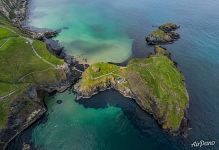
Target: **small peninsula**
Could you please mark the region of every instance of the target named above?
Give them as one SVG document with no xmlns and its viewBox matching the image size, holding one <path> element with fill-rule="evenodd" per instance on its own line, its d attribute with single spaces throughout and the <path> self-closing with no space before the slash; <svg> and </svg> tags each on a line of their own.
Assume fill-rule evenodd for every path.
<svg viewBox="0 0 219 150">
<path fill-rule="evenodd" d="M 176 31 L 176 30 L 180 27 L 175 24 L 171 23 L 167 23 L 165 24 L 164 24 L 158 27 L 159 28 L 155 30 L 150 33 L 146 38 L 146 42 L 150 45 L 163 44 L 167 44 L 172 43 L 181 37 L 180 36 Z"/>
<path fill-rule="evenodd" d="M 189 100 L 188 94 L 184 82 L 184 78 L 183 76 L 171 60 L 169 59 L 167 50 L 159 46 L 155 46 L 155 54 L 150 55 L 148 58 L 142 58 L 144 59 L 137 58 L 131 59 L 126 67 L 123 67 L 108 63 L 98 63 L 90 65 L 85 71 L 82 75 L 82 79 L 74 86 L 74 88 L 78 95 L 78 98 L 88 98 L 97 93 L 104 90 L 112 88 L 118 91 L 125 96 L 134 99 L 139 105 L 142 109 L 152 114 L 162 127 L 170 132 L 174 133 L 178 131 L 184 118 L 185 114 L 185 110 L 187 109 Z"/>
</svg>

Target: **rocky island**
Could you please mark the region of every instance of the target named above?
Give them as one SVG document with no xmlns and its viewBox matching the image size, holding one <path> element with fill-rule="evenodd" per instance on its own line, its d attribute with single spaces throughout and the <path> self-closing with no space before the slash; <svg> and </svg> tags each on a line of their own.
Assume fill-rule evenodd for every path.
<svg viewBox="0 0 219 150">
<path fill-rule="evenodd" d="M 167 23 L 165 24 L 164 24 L 158 27 L 158 29 L 157 29 L 152 32 L 146 37 L 146 41 L 149 45 L 164 44 L 172 43 L 178 39 L 179 39 L 180 35 L 176 32 L 175 31 L 180 27 L 175 24 L 171 23 Z"/>
<path fill-rule="evenodd" d="M 167 130 L 172 133 L 177 133 L 185 122 L 186 120 L 185 116 L 185 112 L 188 106 L 189 98 L 184 82 L 184 78 L 183 76 L 174 64 L 169 57 L 167 50 L 159 46 L 155 46 L 155 54 L 151 55 L 147 58 L 142 59 L 138 58 L 131 59 L 126 67 L 123 67 L 108 63 L 98 63 L 90 65 L 82 74 L 82 78 L 76 85 L 75 83 L 74 89 L 77 93 L 79 98 L 88 98 L 97 93 L 104 90 L 112 88 L 118 91 L 125 96 L 134 99 L 139 106 L 144 110 L 152 114 L 154 118 L 158 121 L 162 128 Z"/>
</svg>

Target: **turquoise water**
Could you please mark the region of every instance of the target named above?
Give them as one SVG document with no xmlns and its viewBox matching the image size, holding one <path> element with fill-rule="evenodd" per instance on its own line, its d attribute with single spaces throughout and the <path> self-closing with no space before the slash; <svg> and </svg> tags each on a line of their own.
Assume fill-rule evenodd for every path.
<svg viewBox="0 0 219 150">
<path fill-rule="evenodd" d="M 106 1 L 97 0 L 92 2 L 88 1 L 56 0 L 55 2 L 52 0 L 38 0 L 36 1 L 32 1 L 31 6 L 31 16 L 28 21 L 30 26 L 42 28 L 57 29 L 62 29 L 62 31 L 56 39 L 64 46 L 68 54 L 73 55 L 79 59 L 86 58 L 89 63 L 97 62 L 101 61 L 108 62 L 116 62 L 118 63 L 124 61 L 130 57 L 132 53 L 132 40 L 126 32 L 126 30 L 123 26 L 124 22 L 121 21 L 121 16 L 116 15 L 118 12 L 117 8 L 107 7 L 104 9 L 102 9 L 102 5 L 106 5 Z"/>
<path fill-rule="evenodd" d="M 95 150 L 109 149 L 118 150 L 124 149 L 129 150 L 137 149 L 142 150 L 190 150 L 192 142 L 201 140 L 208 141 L 216 141 L 216 146 L 203 147 L 200 149 L 209 150 L 219 150 L 219 117 L 217 116 L 219 113 L 219 85 L 219 13 L 218 9 L 219 3 L 217 0 L 200 1 L 201 0 L 182 0 L 178 1 L 162 0 L 138 0 L 134 1 L 128 0 L 114 0 L 110 1 L 102 0 L 95 0 L 91 1 L 87 0 L 32 0 L 30 7 L 29 25 L 46 28 L 58 29 L 62 29 L 61 35 L 57 37 L 64 46 L 69 54 L 76 55 L 87 58 L 89 62 L 102 61 L 106 61 L 121 62 L 131 57 L 144 57 L 152 51 L 152 47 L 147 46 L 144 39 L 145 35 L 155 28 L 152 27 L 167 22 L 173 22 L 181 25 L 180 31 L 181 39 L 173 44 L 166 46 L 172 54 L 173 60 L 177 62 L 180 69 L 185 76 L 190 98 L 189 118 L 191 119 L 191 124 L 192 130 L 189 131 L 189 136 L 185 139 L 181 137 L 174 137 L 163 132 L 152 118 L 143 112 L 133 103 L 128 99 L 123 98 L 118 93 L 110 91 L 102 93 L 91 99 L 77 103 L 74 100 L 74 94 L 68 92 L 49 97 L 47 103 L 49 111 L 43 122 L 39 122 L 16 139 L 12 149 L 25 141 L 30 142 L 41 149 L 51 150 L 55 149 L 84 150 L 90 149 Z M 62 99 L 64 104 L 56 105 L 56 99 Z"/>
<path fill-rule="evenodd" d="M 32 140 L 38 149 L 55 150 L 61 150 L 59 149 L 68 150 L 70 149 L 75 150 L 95 150 L 102 149 L 100 150 L 125 149 L 129 149 L 140 148 L 138 145 L 144 144 L 140 135 L 140 131 L 136 130 L 128 118 L 124 113 L 121 107 L 117 107 L 112 103 L 113 99 L 109 99 L 109 101 L 105 104 L 104 108 L 92 108 L 91 105 L 87 108 L 82 104 L 76 103 L 74 98 L 74 94 L 67 92 L 53 96 L 46 99 L 46 103 L 48 107 L 48 114 L 46 122 L 38 125 L 34 129 L 32 133 Z M 124 99 L 121 95 L 111 92 L 108 92 L 108 94 L 115 95 L 114 99 L 120 97 L 124 102 L 127 101 L 127 106 L 131 105 L 137 106 L 128 99 Z M 63 100 L 63 104 L 57 104 L 56 101 L 60 99 Z M 145 148 L 150 148 L 150 145 L 145 145 Z M 102 99 L 101 95 L 96 98 Z M 121 106 L 117 101 L 116 103 Z M 135 139 L 131 138 L 135 136 Z"/>
</svg>

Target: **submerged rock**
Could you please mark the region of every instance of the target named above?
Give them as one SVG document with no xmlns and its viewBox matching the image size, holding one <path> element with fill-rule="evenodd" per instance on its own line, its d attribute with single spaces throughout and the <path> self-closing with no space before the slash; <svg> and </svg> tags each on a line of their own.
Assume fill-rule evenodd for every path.
<svg viewBox="0 0 219 150">
<path fill-rule="evenodd" d="M 57 100 L 56 102 L 57 104 L 61 104 L 62 102 L 62 100 Z"/>
<path fill-rule="evenodd" d="M 176 40 L 180 38 L 180 35 L 176 32 L 174 31 L 179 28 L 178 26 L 174 24 L 168 23 L 169 24 L 165 24 L 158 27 L 159 28 L 149 34 L 146 38 L 146 42 L 150 45 L 165 44 L 172 43 Z"/>
</svg>

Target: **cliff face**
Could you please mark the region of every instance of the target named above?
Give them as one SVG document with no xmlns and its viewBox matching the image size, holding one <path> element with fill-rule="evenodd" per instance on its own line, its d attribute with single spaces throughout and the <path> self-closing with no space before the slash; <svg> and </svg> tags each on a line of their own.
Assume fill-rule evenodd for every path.
<svg viewBox="0 0 219 150">
<path fill-rule="evenodd" d="M 26 11 L 27 0 L 0 0 L 0 12 L 6 17 L 11 20 L 15 23 L 19 23 L 24 19 Z"/>
<path fill-rule="evenodd" d="M 116 90 L 120 92 L 123 96 L 133 98 L 133 95 L 130 89 L 127 85 L 127 82 L 125 78 L 124 79 L 125 73 L 124 75 L 125 71 L 126 68 L 117 66 L 112 64 L 102 63 L 99 63 L 95 64 L 91 65 L 93 66 L 88 67 L 82 75 L 82 79 L 78 83 L 74 85 L 74 89 L 77 93 L 77 99 L 84 98 L 89 98 L 94 95 L 98 93 L 99 91 L 103 91 L 111 88 Z"/>
<path fill-rule="evenodd" d="M 1 39 L 4 44 L 1 48 L 0 67 L 0 129 L 0 150 L 5 149 L 8 143 L 18 134 L 33 123 L 36 120 L 41 117 L 41 116 L 46 110 L 42 100 L 45 94 L 58 91 L 58 92 L 62 92 L 72 84 L 77 79 L 80 74 L 76 74 L 72 75 L 72 71 L 69 66 L 71 65 L 65 63 L 64 60 L 58 58 L 49 52 L 46 44 L 41 41 L 32 39 L 20 29 L 13 26 L 9 23 L 7 19 L 0 16 L 0 30 Z"/>
</svg>

